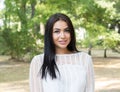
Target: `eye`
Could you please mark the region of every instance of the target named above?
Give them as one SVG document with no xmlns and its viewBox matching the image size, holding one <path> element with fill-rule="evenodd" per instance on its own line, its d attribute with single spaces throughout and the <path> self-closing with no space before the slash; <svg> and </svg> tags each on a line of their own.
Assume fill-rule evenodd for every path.
<svg viewBox="0 0 120 92">
<path fill-rule="evenodd" d="M 61 31 L 58 30 L 54 30 L 53 33 L 59 33 Z"/>
<path fill-rule="evenodd" d="M 69 29 L 65 29 L 65 32 L 70 32 L 70 30 Z"/>
</svg>

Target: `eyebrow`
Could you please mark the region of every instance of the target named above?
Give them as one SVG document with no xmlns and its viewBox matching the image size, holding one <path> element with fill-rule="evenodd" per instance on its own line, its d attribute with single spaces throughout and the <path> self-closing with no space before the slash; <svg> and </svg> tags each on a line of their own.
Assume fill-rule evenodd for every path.
<svg viewBox="0 0 120 92">
<path fill-rule="evenodd" d="M 53 28 L 53 30 L 61 30 L 58 28 Z"/>
<path fill-rule="evenodd" d="M 61 30 L 58 28 L 52 28 L 55 30 Z M 69 29 L 69 27 L 65 27 L 67 28 L 63 28 L 65 29 Z"/>
</svg>

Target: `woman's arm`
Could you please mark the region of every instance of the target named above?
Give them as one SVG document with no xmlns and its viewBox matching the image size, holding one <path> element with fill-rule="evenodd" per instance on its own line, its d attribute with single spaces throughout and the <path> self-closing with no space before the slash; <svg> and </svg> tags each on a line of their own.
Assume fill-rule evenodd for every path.
<svg viewBox="0 0 120 92">
<path fill-rule="evenodd" d="M 40 56 L 35 56 L 32 60 L 30 66 L 29 78 L 30 92 L 43 92 L 42 89 L 42 82 L 40 74 L 40 71 L 39 73 L 41 65 Z M 38 59 L 38 57 L 39 57 L 39 58 Z"/>
<path fill-rule="evenodd" d="M 84 92 L 94 92 L 94 72 L 92 60 L 91 56 L 88 56 L 87 61 L 86 67 L 87 71 L 87 78 L 86 87 L 86 91 Z"/>
</svg>

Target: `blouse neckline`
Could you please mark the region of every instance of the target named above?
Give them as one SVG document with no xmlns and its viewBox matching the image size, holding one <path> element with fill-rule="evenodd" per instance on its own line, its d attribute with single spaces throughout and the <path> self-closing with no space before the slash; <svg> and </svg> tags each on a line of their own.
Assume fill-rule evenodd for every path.
<svg viewBox="0 0 120 92">
<path fill-rule="evenodd" d="M 70 56 L 75 55 L 81 52 L 75 52 L 75 53 L 63 54 L 56 54 L 56 56 Z"/>
</svg>

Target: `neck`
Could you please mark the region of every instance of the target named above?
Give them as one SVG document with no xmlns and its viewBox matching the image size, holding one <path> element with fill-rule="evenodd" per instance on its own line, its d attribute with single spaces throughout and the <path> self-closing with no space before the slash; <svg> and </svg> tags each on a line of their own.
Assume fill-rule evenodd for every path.
<svg viewBox="0 0 120 92">
<path fill-rule="evenodd" d="M 68 54 L 73 53 L 67 49 L 56 49 L 56 54 Z"/>
</svg>

